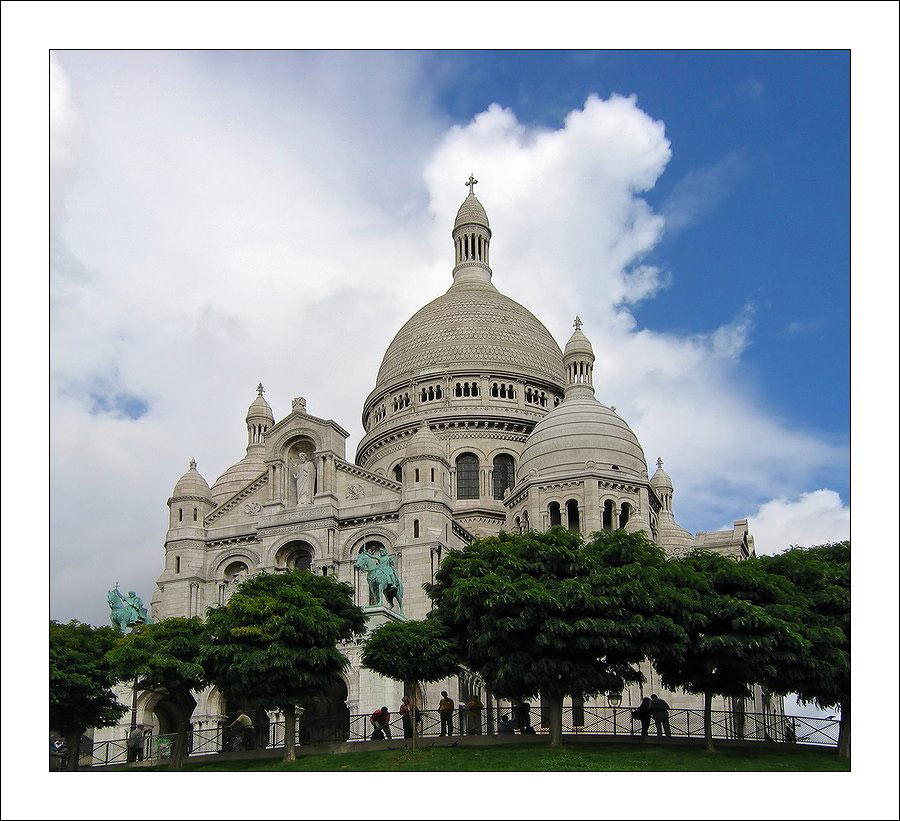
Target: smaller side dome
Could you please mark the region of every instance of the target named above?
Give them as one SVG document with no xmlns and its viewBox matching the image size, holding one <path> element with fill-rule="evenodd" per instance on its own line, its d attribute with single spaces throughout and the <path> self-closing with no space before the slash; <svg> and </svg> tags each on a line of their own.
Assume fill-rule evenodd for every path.
<svg viewBox="0 0 900 821">
<path fill-rule="evenodd" d="M 444 449 L 440 441 L 428 425 L 429 424 L 423 422 L 417 431 L 410 440 L 406 449 L 406 458 L 432 458 L 445 459 Z"/>
<path fill-rule="evenodd" d="M 176 484 L 172 494 L 172 498 L 195 497 L 199 497 L 212 503 L 212 496 L 210 488 L 203 476 L 197 470 L 197 465 L 196 460 L 191 459 L 189 466 L 189 470 L 180 478 Z"/>
<path fill-rule="evenodd" d="M 663 459 L 657 458 L 657 469 L 650 481 L 651 486 L 657 491 L 665 489 L 669 491 L 673 491 L 674 487 L 671 479 L 667 473 L 663 470 Z"/>
<path fill-rule="evenodd" d="M 274 415 L 272 409 L 263 396 L 264 389 L 261 382 L 257 388 L 258 395 L 249 406 L 246 421 L 260 419 L 264 419 L 274 424 Z"/>
</svg>

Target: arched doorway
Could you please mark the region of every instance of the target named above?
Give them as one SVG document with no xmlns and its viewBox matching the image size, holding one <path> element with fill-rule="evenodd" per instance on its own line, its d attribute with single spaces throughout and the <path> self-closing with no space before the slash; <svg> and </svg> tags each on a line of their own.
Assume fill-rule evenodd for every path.
<svg viewBox="0 0 900 821">
<path fill-rule="evenodd" d="M 280 569 L 297 570 L 310 570 L 314 555 L 314 548 L 307 542 L 300 540 L 294 540 L 287 543 L 280 548 L 276 555 L 276 568 Z"/>
</svg>

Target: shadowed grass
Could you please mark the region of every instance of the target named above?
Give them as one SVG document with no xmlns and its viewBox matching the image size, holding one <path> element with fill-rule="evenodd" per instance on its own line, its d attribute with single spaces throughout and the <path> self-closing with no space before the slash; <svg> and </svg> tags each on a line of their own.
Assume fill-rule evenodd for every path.
<svg viewBox="0 0 900 821">
<path fill-rule="evenodd" d="M 304 756 L 291 763 L 284 763 L 279 760 L 212 761 L 185 764 L 184 771 L 209 772 L 238 771 L 510 771 L 819 771 L 850 771 L 849 762 L 840 760 L 833 749 L 822 749 L 786 745 L 782 748 L 723 747 L 713 754 L 700 748 L 607 743 L 599 744 L 580 743 L 553 749 L 545 744 L 484 747 L 435 747 L 413 752 L 405 750 L 389 750 Z"/>
</svg>

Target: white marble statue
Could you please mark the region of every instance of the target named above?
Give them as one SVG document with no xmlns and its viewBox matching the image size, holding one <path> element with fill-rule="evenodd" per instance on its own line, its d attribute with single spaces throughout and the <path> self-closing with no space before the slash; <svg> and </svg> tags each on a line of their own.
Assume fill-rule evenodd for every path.
<svg viewBox="0 0 900 821">
<path fill-rule="evenodd" d="M 312 504 L 315 485 L 315 468 L 313 462 L 309 460 L 305 453 L 299 453 L 299 460 L 295 465 L 295 469 L 293 473 L 293 477 L 296 483 L 297 501 L 297 505 L 308 505 Z"/>
</svg>

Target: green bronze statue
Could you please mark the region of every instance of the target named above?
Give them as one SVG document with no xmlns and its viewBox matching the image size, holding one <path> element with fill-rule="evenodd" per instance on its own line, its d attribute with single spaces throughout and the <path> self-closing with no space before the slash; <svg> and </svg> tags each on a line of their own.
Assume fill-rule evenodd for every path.
<svg viewBox="0 0 900 821">
<path fill-rule="evenodd" d="M 127 597 L 123 596 L 118 588 L 117 582 L 115 588 L 108 592 L 108 602 L 110 609 L 110 615 L 111 623 L 123 633 L 126 633 L 128 628 L 140 624 L 148 624 L 152 623 L 147 611 L 142 601 L 134 591 L 129 591 Z"/>
<path fill-rule="evenodd" d="M 399 614 L 403 616 L 403 586 L 396 573 L 395 561 L 393 556 L 389 554 L 384 546 L 376 550 L 375 546 L 371 546 L 361 551 L 356 562 L 356 567 L 366 572 L 368 577 L 369 597 L 369 606 L 381 605 L 383 596 L 387 601 L 388 605 L 393 608 L 396 599 Z"/>
</svg>

